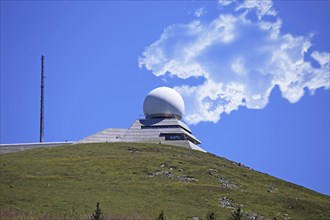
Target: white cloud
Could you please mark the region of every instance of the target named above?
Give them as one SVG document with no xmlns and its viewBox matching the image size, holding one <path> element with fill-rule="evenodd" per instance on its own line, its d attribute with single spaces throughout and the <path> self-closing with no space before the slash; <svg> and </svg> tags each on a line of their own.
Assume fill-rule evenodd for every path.
<svg viewBox="0 0 330 220">
<path fill-rule="evenodd" d="M 245 66 L 244 61 L 244 59 L 242 58 L 237 58 L 236 60 L 232 62 L 231 67 L 231 71 L 237 74 L 242 76 L 247 74 L 248 72 L 248 71 Z"/>
<path fill-rule="evenodd" d="M 184 96 L 185 102 L 188 107 L 190 108 L 186 108 L 186 115 L 185 120 L 191 124 L 195 124 L 201 121 L 209 121 L 216 122 L 220 119 L 220 115 L 225 112 L 225 113 L 229 113 L 234 110 L 236 110 L 244 97 L 244 89 L 245 89 L 243 84 L 231 83 L 226 85 L 220 82 L 215 82 L 211 80 L 207 80 L 201 86 L 191 87 L 187 86 L 175 87 L 178 92 Z"/>
<path fill-rule="evenodd" d="M 227 6 L 233 3 L 235 1 L 233 0 L 218 0 L 219 5 L 223 6 Z"/>
<path fill-rule="evenodd" d="M 254 10 L 259 20 L 261 20 L 263 16 L 267 15 L 271 16 L 275 16 L 277 13 L 273 8 L 273 4 L 271 0 L 246 0 L 235 9 L 238 10 L 244 9 L 249 11 Z"/>
<path fill-rule="evenodd" d="M 316 51 L 315 51 L 311 54 L 311 58 L 312 57 L 317 61 L 318 61 L 320 65 L 324 67 L 328 67 L 329 69 L 330 59 L 330 54 L 328 53 L 320 53 Z"/>
<path fill-rule="evenodd" d="M 206 15 L 206 11 L 204 7 L 202 7 L 197 9 L 196 9 L 194 13 L 194 16 L 199 18 L 200 17 L 204 15 L 205 13 Z"/>
<path fill-rule="evenodd" d="M 221 14 L 209 23 L 197 21 L 193 21 L 187 24 L 174 24 L 165 29 L 159 40 L 147 47 L 139 59 L 139 65 L 151 71 L 157 76 L 174 75 L 180 78 L 185 79 L 192 77 L 203 77 L 204 82 L 196 86 L 178 85 L 174 88 L 182 94 L 186 104 L 185 120 L 189 123 L 194 124 L 205 121 L 217 122 L 223 113 L 228 114 L 242 106 L 252 109 L 260 109 L 266 106 L 272 89 L 278 84 L 284 98 L 293 103 L 298 101 L 304 94 L 304 89 L 308 88 L 312 93 L 320 87 L 329 88 L 329 53 L 315 51 L 311 53 L 311 58 L 320 65 L 315 67 L 303 57 L 311 46 L 311 36 L 294 36 L 290 34 L 281 34 L 281 20 L 277 18 L 272 22 L 263 20 L 263 16 L 268 15 L 275 16 L 276 12 L 272 7 L 272 1 L 245 1 L 240 5 L 236 5 L 236 9 L 241 13 Z M 257 21 L 253 21 L 248 18 L 248 13 L 255 13 L 258 17 Z"/>
</svg>

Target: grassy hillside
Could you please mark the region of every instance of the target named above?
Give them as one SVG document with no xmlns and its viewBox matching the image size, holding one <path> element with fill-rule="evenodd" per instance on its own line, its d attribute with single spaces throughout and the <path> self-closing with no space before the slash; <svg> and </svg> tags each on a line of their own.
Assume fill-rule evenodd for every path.
<svg viewBox="0 0 330 220">
<path fill-rule="evenodd" d="M 184 219 L 195 216 L 204 219 L 207 212 L 214 211 L 220 219 L 227 219 L 235 206 L 242 205 L 248 217 L 257 216 L 267 219 L 285 219 L 289 217 L 293 219 L 330 219 L 329 207 L 330 203 L 329 197 L 250 169 L 214 155 L 177 147 L 155 144 L 115 143 L 105 144 L 83 144 L 58 147 L 37 149 L 6 155 L 1 155 L 0 202 L 2 219 L 7 218 L 13 213 L 18 213 L 26 217 L 32 217 L 49 215 L 56 216 L 88 216 L 94 211 L 96 202 L 100 202 L 102 208 L 106 215 L 132 216 L 147 218 L 155 218 L 162 209 L 169 219 Z"/>
</svg>

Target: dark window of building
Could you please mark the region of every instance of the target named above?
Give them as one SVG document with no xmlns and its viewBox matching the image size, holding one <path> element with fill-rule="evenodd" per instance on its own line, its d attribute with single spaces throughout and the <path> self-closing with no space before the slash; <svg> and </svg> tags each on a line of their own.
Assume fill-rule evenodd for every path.
<svg viewBox="0 0 330 220">
<path fill-rule="evenodd" d="M 170 140 L 168 141 L 177 140 L 185 140 L 185 139 L 183 134 L 165 134 L 165 140 Z"/>
<path fill-rule="evenodd" d="M 167 128 L 178 128 L 181 126 L 177 125 L 160 125 L 156 126 L 141 126 L 141 129 L 152 129 Z"/>
<path fill-rule="evenodd" d="M 192 133 L 190 131 L 183 127 L 179 125 L 157 125 L 153 126 L 141 126 L 141 129 L 154 129 L 169 128 L 180 128 L 188 132 L 188 133 Z"/>
</svg>

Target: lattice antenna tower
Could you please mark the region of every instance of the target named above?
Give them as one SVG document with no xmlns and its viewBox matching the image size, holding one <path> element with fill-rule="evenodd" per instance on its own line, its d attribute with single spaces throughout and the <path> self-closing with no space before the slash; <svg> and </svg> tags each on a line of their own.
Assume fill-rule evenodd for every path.
<svg viewBox="0 0 330 220">
<path fill-rule="evenodd" d="M 44 142 L 43 141 L 44 135 L 44 78 L 45 80 L 44 71 L 44 57 L 42 54 L 41 59 L 41 90 L 40 107 L 40 143 Z"/>
</svg>

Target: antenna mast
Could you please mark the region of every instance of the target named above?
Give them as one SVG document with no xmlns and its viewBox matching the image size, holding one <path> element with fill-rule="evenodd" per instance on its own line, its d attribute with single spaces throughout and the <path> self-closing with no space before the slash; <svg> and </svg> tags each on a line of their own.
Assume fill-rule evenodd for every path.
<svg viewBox="0 0 330 220">
<path fill-rule="evenodd" d="M 41 59 L 41 92 L 40 109 L 40 143 L 44 142 L 43 141 L 44 133 L 44 77 L 44 57 L 42 54 Z"/>
</svg>

